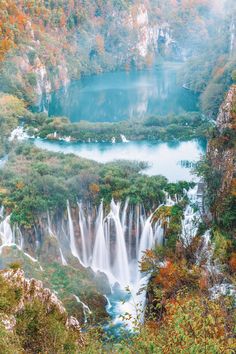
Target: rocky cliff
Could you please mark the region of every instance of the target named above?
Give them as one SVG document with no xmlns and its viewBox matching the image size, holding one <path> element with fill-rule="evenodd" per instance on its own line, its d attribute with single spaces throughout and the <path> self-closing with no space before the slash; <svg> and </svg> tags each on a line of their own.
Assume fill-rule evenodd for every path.
<svg viewBox="0 0 236 354">
<path fill-rule="evenodd" d="M 14 267 L 14 269 L 5 270 L 0 272 L 0 281 L 1 285 L 0 294 L 1 303 L 0 316 L 0 351 L 6 353 L 10 352 L 19 353 L 23 352 L 32 353 L 36 351 L 34 350 L 45 352 L 50 348 L 53 352 L 66 352 L 66 348 L 77 349 L 85 344 L 81 332 L 79 323 L 75 317 L 68 316 L 66 311 L 61 302 L 54 293 L 48 289 L 44 288 L 42 282 L 32 279 L 26 279 L 23 271 Z M 5 331 L 5 335 L 8 342 L 5 348 L 5 343 L 2 337 L 3 331 Z M 65 338 L 58 338 L 59 332 Z"/>
<path fill-rule="evenodd" d="M 185 16 L 187 22 L 193 21 L 190 37 L 195 36 L 205 30 L 206 24 L 204 19 L 210 3 L 200 9 L 197 3 L 193 6 L 190 14 L 188 6 L 179 7 L 179 3 L 168 0 L 164 3 L 148 0 L 144 2 L 134 1 L 117 1 L 107 0 L 105 6 L 94 0 L 86 3 L 79 1 L 68 2 L 44 1 L 39 2 L 33 6 L 30 2 L 11 1 L 0 3 L 0 33 L 4 34 L 0 44 L 0 74 L 2 85 L 2 90 L 13 93 L 25 98 L 30 102 L 43 95 L 48 95 L 50 91 L 67 85 L 70 80 L 78 78 L 84 74 L 97 73 L 103 71 L 113 70 L 117 68 L 128 69 L 133 66 L 140 67 L 151 65 L 156 58 L 175 59 L 183 59 L 186 36 L 187 31 L 181 28 L 187 24 L 182 20 Z M 14 21 L 14 26 L 10 25 Z"/>
<path fill-rule="evenodd" d="M 206 175 L 209 191 L 209 196 L 212 214 L 225 228 L 231 228 L 230 232 L 233 232 L 232 225 L 235 229 L 235 217 L 236 175 L 236 85 L 233 85 L 228 92 L 224 101 L 220 108 L 216 123 L 216 126 L 208 145 L 208 151 L 207 155 L 208 165 L 208 171 L 206 171 Z"/>
</svg>

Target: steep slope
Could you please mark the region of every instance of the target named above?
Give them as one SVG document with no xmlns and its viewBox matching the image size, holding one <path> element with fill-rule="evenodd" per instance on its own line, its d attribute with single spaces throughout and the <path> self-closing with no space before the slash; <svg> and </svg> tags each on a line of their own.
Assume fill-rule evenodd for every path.
<svg viewBox="0 0 236 354">
<path fill-rule="evenodd" d="M 33 279 L 26 279 L 22 270 L 14 268 L 13 269 L 1 271 L 0 276 L 1 289 L 0 290 L 0 300 L 1 304 L 0 315 L 0 349 L 1 353 L 26 353 L 47 352 L 49 348 L 53 352 L 73 353 L 78 351 L 80 347 L 84 344 L 78 321 L 73 317 L 68 317 L 67 313 L 61 302 L 57 299 L 56 295 L 49 290 L 44 288 L 41 282 Z"/>
<path fill-rule="evenodd" d="M 69 1 L 47 1 L 33 2 L 29 0 L 11 0 L 0 2 L 0 58 L 1 62 L 0 74 L 3 91 L 16 94 L 32 102 L 37 97 L 68 84 L 69 80 L 77 78 L 81 75 L 119 68 L 128 69 L 133 66 L 141 67 L 145 65 L 151 65 L 156 58 L 181 59 L 198 48 L 200 36 L 209 36 L 207 22 L 212 0 L 204 0 L 186 1 L 182 4 L 176 1 L 157 2 L 150 0 L 143 3 L 138 1 L 115 1 L 111 0 L 103 1 L 96 0 L 85 2 L 79 0 Z M 191 42 L 191 50 L 184 52 Z"/>
<path fill-rule="evenodd" d="M 236 257 L 236 172 L 236 163 L 235 159 L 236 153 L 236 130 L 235 120 L 236 116 L 235 112 L 236 96 L 236 87 L 234 84 L 229 90 L 223 103 L 220 108 L 215 127 L 212 129 L 211 136 L 208 143 L 208 149 L 206 157 L 200 162 L 198 168 L 199 175 L 203 177 L 206 183 L 205 202 L 207 212 L 205 218 L 207 223 L 207 227 L 211 227 L 212 233 L 212 241 L 214 244 L 214 257 L 217 263 L 220 263 L 226 278 L 230 279 L 229 282 L 235 283 Z"/>
<path fill-rule="evenodd" d="M 224 228 L 233 234 L 235 230 L 236 224 L 235 208 L 236 196 L 236 162 L 235 158 L 236 154 L 236 87 L 234 84 L 230 89 L 223 103 L 220 108 L 219 114 L 217 118 L 216 125 L 208 145 L 207 161 L 208 165 L 208 170 L 206 176 L 208 187 L 208 193 L 211 211 L 215 220 Z"/>
</svg>

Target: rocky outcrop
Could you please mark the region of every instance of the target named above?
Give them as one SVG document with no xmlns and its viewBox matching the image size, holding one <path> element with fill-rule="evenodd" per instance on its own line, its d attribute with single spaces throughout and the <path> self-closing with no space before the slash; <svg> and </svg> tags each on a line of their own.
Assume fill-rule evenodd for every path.
<svg viewBox="0 0 236 354">
<path fill-rule="evenodd" d="M 236 85 L 233 85 L 229 90 L 227 95 L 223 103 L 220 108 L 216 123 L 216 128 L 208 144 L 208 148 L 207 157 L 209 165 L 208 178 L 208 184 L 209 194 L 211 201 L 211 208 L 213 215 L 218 220 L 224 218 L 228 211 L 233 213 L 233 204 L 235 207 L 236 185 L 236 143 L 235 145 L 236 137 Z M 231 220 L 227 220 L 226 225 Z"/>
<path fill-rule="evenodd" d="M 55 311 L 61 315 L 64 320 L 64 325 L 69 329 L 76 333 L 78 337 L 78 342 L 81 346 L 83 344 L 83 340 L 80 329 L 80 325 L 76 318 L 68 316 L 67 312 L 62 303 L 52 291 L 48 289 L 43 287 L 43 283 L 38 280 L 25 278 L 23 270 L 19 269 L 12 269 L 8 270 L 0 271 L 0 275 L 11 289 L 18 289 L 17 292 L 19 295 L 16 303 L 14 303 L 11 309 L 10 314 L 1 314 L 1 321 L 7 331 L 13 331 L 16 324 L 16 319 L 17 315 L 23 311 L 27 305 L 32 303 L 36 300 L 40 302 L 44 306 L 47 313 L 52 313 L 50 312 Z"/>
<path fill-rule="evenodd" d="M 51 17 L 45 20 L 46 26 L 42 23 L 39 15 L 25 13 L 25 7 L 19 8 L 27 19 L 22 34 L 22 43 L 16 43 L 17 51 L 12 55 L 6 56 L 5 61 L 2 66 L 2 75 L 1 80 L 4 84 L 4 90 L 14 92 L 18 87 L 26 100 L 39 104 L 41 110 L 45 110 L 49 93 L 61 87 L 66 87 L 70 80 L 79 78 L 83 74 L 88 74 L 111 70 L 118 68 L 129 68 L 133 66 L 141 67 L 147 65 L 151 65 L 157 55 L 171 59 L 176 59 L 176 43 L 171 25 L 162 13 L 157 18 L 153 13 L 152 3 L 148 0 L 144 3 L 129 1 L 125 4 L 117 6 L 112 2 L 107 3 L 108 9 L 105 11 L 99 7 L 95 12 L 96 4 L 86 5 L 81 12 L 80 5 L 75 4 L 71 7 L 71 19 L 66 11 L 62 18 L 62 24 L 57 24 L 52 20 L 55 16 L 54 11 L 49 9 L 47 3 L 41 2 L 39 11 L 52 13 Z M 85 19 L 77 24 L 73 23 L 69 26 L 68 22 L 73 20 L 77 12 L 86 14 Z M 14 67 L 14 74 L 9 69 L 9 65 Z M 58 4 L 58 8 L 63 6 Z"/>
<path fill-rule="evenodd" d="M 36 299 L 45 304 L 48 312 L 52 311 L 55 307 L 61 314 L 66 314 L 66 311 L 61 302 L 56 296 L 55 294 L 48 289 L 43 287 L 43 283 L 41 281 L 33 279 L 29 279 L 25 278 L 23 270 L 19 269 L 15 271 L 16 270 L 5 270 L 0 273 L 5 280 L 13 287 L 18 288 L 22 290 L 22 295 L 17 305 L 14 310 L 15 314 L 25 308 L 26 303 L 29 303 Z"/>
<path fill-rule="evenodd" d="M 233 85 L 229 90 L 225 99 L 220 108 L 216 123 L 217 126 L 220 132 L 222 133 L 224 129 L 228 128 L 229 129 L 235 129 L 236 125 L 236 85 Z"/>
<path fill-rule="evenodd" d="M 131 33 L 136 31 L 137 35 L 137 40 L 135 46 L 139 56 L 147 59 L 147 64 L 149 64 L 149 56 L 152 54 L 157 55 L 158 51 L 160 54 L 161 50 L 161 47 L 165 49 L 161 53 L 165 56 L 171 53 L 171 46 L 175 42 L 172 36 L 169 24 L 163 21 L 151 21 L 150 19 L 151 15 L 150 10 L 145 4 L 141 4 L 137 5 L 132 5 L 128 19 L 128 22 L 126 19 L 125 21 Z"/>
<path fill-rule="evenodd" d="M 235 133 L 236 125 L 236 84 L 229 89 L 229 90 L 225 100 L 220 107 L 219 114 L 217 118 L 216 124 L 218 131 L 217 136 L 214 136 L 212 140 L 210 140 L 208 148 L 208 155 L 213 167 L 218 170 L 218 171 L 222 177 L 222 181 L 219 192 L 222 193 L 229 193 L 234 178 L 236 173 L 236 167 L 235 154 L 236 150 L 234 144 Z"/>
</svg>

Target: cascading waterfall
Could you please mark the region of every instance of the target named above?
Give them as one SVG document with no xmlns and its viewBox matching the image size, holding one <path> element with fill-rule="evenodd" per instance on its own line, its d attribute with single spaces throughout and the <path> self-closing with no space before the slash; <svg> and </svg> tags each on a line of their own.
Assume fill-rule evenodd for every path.
<svg viewBox="0 0 236 354">
<path fill-rule="evenodd" d="M 71 211 L 69 201 L 67 201 L 67 206 L 68 220 L 68 224 L 70 240 L 70 247 L 72 255 L 77 258 L 80 262 L 82 264 L 83 264 L 78 252 L 77 249 L 75 241 L 74 228 L 72 219 L 71 215 Z"/>
<path fill-rule="evenodd" d="M 52 229 L 52 226 L 50 217 L 49 212 L 47 212 L 48 226 L 48 232 L 51 237 L 56 237 L 56 236 Z"/>
<path fill-rule="evenodd" d="M 91 266 L 95 271 L 99 270 L 109 274 L 110 275 L 109 269 L 108 254 L 107 241 L 106 243 L 105 236 L 103 222 L 103 204 L 102 202 L 99 208 L 98 217 L 96 221 L 96 231 L 95 242 L 94 246 L 93 251 Z"/>
<path fill-rule="evenodd" d="M 65 258 L 61 249 L 60 247 L 59 249 L 60 254 L 61 258 L 61 261 L 63 266 L 67 266 L 68 264 Z"/>
<path fill-rule="evenodd" d="M 123 209 L 122 216 L 122 228 L 124 229 L 126 225 L 127 214 L 127 210 L 129 202 L 129 198 L 128 200 L 127 198 Z"/>
<path fill-rule="evenodd" d="M 14 243 L 18 245 L 21 250 L 23 251 L 24 247 L 24 239 L 21 231 L 19 227 L 17 225 L 13 227 L 13 235 Z"/>
<path fill-rule="evenodd" d="M 80 202 L 76 211 L 72 213 L 69 202 L 67 202 L 67 220 L 62 219 L 61 225 L 52 223 L 48 213 L 48 222 L 45 229 L 46 233 L 58 239 L 60 256 L 62 265 L 67 266 L 70 254 L 77 258 L 83 266 L 92 268 L 95 272 L 100 271 L 106 274 L 110 283 L 112 292 L 107 298 L 108 302 L 107 310 L 112 316 L 114 325 L 118 327 L 124 324 L 119 315 L 129 313 L 133 319 L 126 322 L 127 328 L 132 328 L 134 320 L 142 315 L 146 299 L 145 291 L 138 291 L 147 285 L 149 277 L 142 274 L 139 269 L 139 264 L 146 250 L 151 249 L 156 245 L 164 245 L 164 232 L 161 221 L 153 218 L 154 213 L 146 213 L 142 205 L 131 206 L 128 200 L 122 205 L 111 200 L 110 210 L 106 212 L 102 201 L 98 210 Z M 200 212 L 195 207 L 198 201 L 197 186 L 187 193 L 190 203 L 185 209 L 182 224 L 182 231 L 181 238 L 186 246 L 196 234 L 200 218 Z M 2 242 L 2 247 L 14 245 L 33 261 L 38 261 L 24 252 L 24 240 L 19 228 L 15 227 L 12 233 L 10 222 L 10 216 L 3 218 L 4 212 L 1 208 L 0 213 L 2 221 L 0 225 L 0 238 Z M 77 296 L 76 300 L 82 304 L 85 318 L 85 323 L 90 314 L 89 309 Z M 178 199 L 173 200 L 166 194 L 166 206 L 173 206 Z M 125 291 L 125 287 L 129 287 L 130 292 L 129 296 Z M 122 297 L 126 298 L 125 303 L 120 301 Z"/>
<path fill-rule="evenodd" d="M 11 215 L 7 215 L 4 219 L 4 211 L 2 207 L 1 210 L 1 218 L 3 219 L 0 223 L 0 238 L 1 242 L 0 251 L 0 256 L 4 247 L 9 247 L 13 246 L 17 248 L 18 250 L 23 252 L 23 254 L 33 262 L 38 264 L 40 269 L 43 270 L 37 259 L 36 259 L 24 251 L 24 239 L 20 229 L 17 225 L 12 230 L 10 222 Z"/>
<path fill-rule="evenodd" d="M 102 201 L 99 207 L 97 213 L 93 214 L 85 204 L 83 207 L 82 203 L 78 203 L 79 223 L 79 240 L 75 241 L 75 232 L 69 202 L 67 202 L 68 228 L 69 232 L 70 248 L 72 255 L 78 259 L 84 267 L 90 266 L 95 272 L 100 271 L 106 274 L 112 287 L 116 282 L 123 289 L 127 286 L 133 286 L 141 277 L 139 270 L 139 262 L 143 255 L 145 250 L 153 247 L 155 243 L 159 244 L 163 244 L 163 231 L 161 223 L 152 224 L 152 213 L 147 217 L 144 209 L 141 205 L 133 206 L 129 204 L 128 198 L 121 209 L 121 203 L 112 200 L 110 206 L 110 210 L 104 217 L 104 207 Z M 60 249 L 62 263 L 65 263 L 65 258 L 62 259 L 62 252 Z M 90 221 L 94 218 L 94 222 Z M 88 237 L 92 234 L 92 238 Z"/>
<path fill-rule="evenodd" d="M 144 209 L 141 205 L 133 206 L 129 204 L 128 198 L 121 209 L 121 203 L 112 200 L 110 206 L 110 211 L 104 216 L 104 207 L 102 201 L 96 214 L 91 214 L 91 210 L 85 206 L 79 205 L 79 222 L 80 238 L 76 247 L 74 229 L 69 203 L 67 204 L 68 222 L 68 226 L 70 237 L 70 248 L 73 255 L 80 260 L 83 265 L 90 266 L 95 272 L 100 271 L 106 274 L 111 285 L 112 295 L 107 297 L 109 305 L 107 308 L 108 312 L 112 315 L 114 324 L 119 326 L 121 323 L 120 315 L 129 312 L 135 319 L 139 314 L 137 311 L 137 303 L 142 307 L 141 312 L 145 303 L 145 292 L 139 293 L 139 288 L 148 283 L 148 277 L 143 276 L 139 269 L 139 264 L 146 249 L 151 249 L 156 244 L 163 245 L 164 232 L 161 222 L 153 223 L 153 214 L 147 216 Z M 128 296 L 124 288 L 129 287 L 131 293 L 124 304 L 120 302 L 121 296 Z M 168 195 L 167 202 L 168 206 L 175 204 Z M 132 327 L 131 321 L 127 321 L 128 328 Z M 88 240 L 88 235 L 92 234 L 92 240 Z M 119 283 L 118 289 L 112 286 Z M 94 223 L 90 221 L 94 218 Z"/>
<path fill-rule="evenodd" d="M 89 316 L 93 313 L 92 312 L 88 306 L 89 305 L 87 305 L 83 302 L 82 302 L 78 296 L 74 295 L 75 298 L 78 303 L 82 305 L 83 312 L 84 318 L 84 323 L 86 324 L 88 321 Z"/>
<path fill-rule="evenodd" d="M 199 223 L 201 219 L 201 216 L 199 211 L 197 207 L 198 207 L 197 195 L 198 185 L 195 186 L 195 187 L 187 192 L 188 200 L 189 198 L 190 203 L 186 208 L 184 212 L 184 217 L 182 221 L 182 231 L 181 238 L 185 246 L 189 245 L 194 237 L 195 237 L 197 232 Z"/>
<path fill-rule="evenodd" d="M 136 224 L 135 222 L 136 226 L 135 239 L 135 253 L 136 259 L 138 259 L 139 251 L 139 241 L 140 225 L 140 210 L 139 206 L 136 206 Z"/>
<path fill-rule="evenodd" d="M 10 219 L 11 215 L 8 215 L 0 224 L 0 236 L 2 243 L 2 245 L 0 249 L 2 252 L 2 248 L 6 246 L 9 246 L 13 244 L 13 233 L 10 224 Z"/>
<path fill-rule="evenodd" d="M 59 243 L 59 249 L 62 265 L 67 266 L 67 257 L 71 254 L 78 259 L 81 264 L 86 267 L 91 267 L 95 272 L 100 271 L 106 274 L 110 283 L 112 291 L 112 298 L 108 297 L 109 303 L 109 311 L 114 314 L 114 307 L 116 314 L 114 318 L 116 323 L 120 323 L 119 314 L 129 312 L 135 319 L 136 313 L 134 302 L 142 304 L 143 307 L 145 303 L 145 293 L 138 293 L 140 288 L 148 283 L 148 277 L 143 276 L 139 269 L 139 264 L 144 254 L 145 250 L 151 249 L 156 245 L 164 245 L 164 231 L 162 226 L 162 222 L 153 218 L 154 213 L 147 215 L 142 205 L 130 205 L 128 198 L 123 206 L 119 202 L 111 201 L 109 212 L 106 213 L 102 201 L 98 209 L 91 209 L 87 204 L 78 203 L 78 208 L 73 214 L 74 219 L 72 221 L 72 213 L 69 202 L 67 202 L 67 220 L 63 219 L 61 225 L 52 225 L 49 213 L 48 216 L 48 222 L 45 231 L 52 237 L 56 237 Z M 200 218 L 200 213 L 195 209 L 194 204 L 197 203 L 197 186 L 187 193 L 191 204 L 186 207 L 182 224 L 182 240 L 187 245 L 196 234 L 198 225 Z M 23 251 L 24 245 L 23 238 L 18 227 L 12 232 L 10 224 L 10 216 L 7 216 L 0 224 L 0 238 L 2 242 L 1 247 L 14 244 Z M 124 304 L 120 304 L 120 295 L 115 295 L 117 287 L 122 292 L 128 286 L 132 294 Z M 177 199 L 174 201 L 166 194 L 166 201 L 165 205 L 170 206 L 174 205 Z M 32 257 L 24 253 L 34 261 L 38 261 Z M 1 208 L 1 216 L 4 212 Z"/>
<path fill-rule="evenodd" d="M 85 266 L 89 266 L 89 262 L 87 250 L 87 246 L 90 246 L 87 241 L 86 243 L 86 236 L 87 238 L 89 234 L 86 222 L 86 219 L 84 215 L 82 203 L 80 202 L 81 203 L 76 203 L 78 204 L 79 212 L 79 223 L 81 235 L 82 256 L 82 261 Z"/>
<path fill-rule="evenodd" d="M 120 218 L 120 203 L 115 203 L 113 199 L 111 203 L 111 207 L 110 218 L 114 221 L 115 227 L 116 238 L 115 251 L 115 257 L 113 269 L 114 274 L 119 283 L 123 286 L 127 286 L 128 285 L 130 281 L 129 266 L 128 258 L 127 249 L 124 236 L 124 232 Z"/>
<path fill-rule="evenodd" d="M 235 34 L 235 26 L 234 19 L 232 19 L 230 27 L 230 55 L 232 55 L 234 50 Z"/>
<path fill-rule="evenodd" d="M 138 261 L 141 261 L 143 254 L 144 251 L 153 247 L 154 237 L 153 230 L 152 226 L 151 221 L 153 215 L 151 214 L 146 221 L 144 227 L 141 237 L 140 242 L 139 248 Z"/>
</svg>

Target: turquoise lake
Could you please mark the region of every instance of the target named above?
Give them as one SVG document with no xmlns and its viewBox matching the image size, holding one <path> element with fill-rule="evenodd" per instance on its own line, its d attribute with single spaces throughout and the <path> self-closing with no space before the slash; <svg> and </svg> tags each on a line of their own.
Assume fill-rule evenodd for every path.
<svg viewBox="0 0 236 354">
<path fill-rule="evenodd" d="M 131 119 L 135 120 L 154 115 L 180 114 L 184 112 L 198 111 L 198 97 L 191 92 L 178 85 L 178 77 L 181 64 L 172 63 L 158 68 L 147 70 L 125 72 L 119 71 L 84 77 L 77 81 L 72 82 L 68 87 L 52 93 L 47 108 L 50 116 L 67 116 L 73 122 L 84 120 L 92 122 L 113 122 Z M 190 168 L 186 168 L 181 162 L 186 161 L 197 162 L 205 152 L 206 144 L 200 140 L 195 140 L 184 142 L 171 142 L 167 143 L 143 141 L 118 142 L 114 144 L 110 143 L 74 143 L 59 141 L 52 141 L 37 139 L 35 141 L 36 146 L 52 151 L 75 154 L 82 157 L 104 163 L 122 159 L 148 162 L 149 167 L 143 172 L 149 175 L 164 175 L 171 181 L 192 180 L 193 176 Z"/>
<path fill-rule="evenodd" d="M 135 70 L 127 72 L 123 71 L 118 71 L 83 77 L 79 81 L 74 81 L 67 87 L 52 93 L 48 104 L 46 104 L 49 115 L 58 116 L 67 116 L 73 122 L 84 120 L 95 122 L 113 122 L 125 120 L 130 118 L 135 119 L 156 115 L 179 114 L 183 112 L 189 112 L 198 110 L 198 101 L 196 95 L 178 85 L 177 78 L 181 65 L 173 63 L 162 67 L 139 71 Z"/>
</svg>

